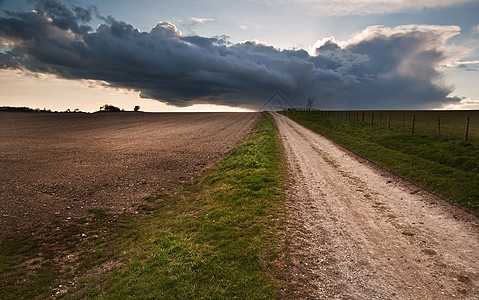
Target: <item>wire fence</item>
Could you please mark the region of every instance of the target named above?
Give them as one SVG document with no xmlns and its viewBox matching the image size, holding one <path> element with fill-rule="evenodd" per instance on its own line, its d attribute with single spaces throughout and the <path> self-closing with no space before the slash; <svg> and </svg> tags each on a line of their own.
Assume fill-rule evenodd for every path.
<svg viewBox="0 0 479 300">
<path fill-rule="evenodd" d="M 380 126 L 392 130 L 450 140 L 454 140 L 475 143 L 479 143 L 479 111 L 434 111 L 430 110 L 418 111 L 337 111 L 296 108 L 295 111 L 306 111 L 328 117 L 340 119 L 372 126 Z"/>
</svg>

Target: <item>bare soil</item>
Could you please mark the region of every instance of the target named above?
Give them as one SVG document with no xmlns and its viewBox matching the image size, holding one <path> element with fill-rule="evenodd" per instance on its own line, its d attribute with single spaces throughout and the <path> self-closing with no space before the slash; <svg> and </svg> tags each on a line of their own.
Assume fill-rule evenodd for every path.
<svg viewBox="0 0 479 300">
<path fill-rule="evenodd" d="M 274 114 L 283 141 L 289 165 L 291 181 L 288 193 L 289 218 L 287 224 L 287 238 L 289 245 L 291 264 L 288 271 L 291 279 L 293 298 L 304 299 L 479 299 L 479 219 L 461 209 L 413 184 L 345 150 L 323 137 L 305 128 L 284 116 Z"/>
<path fill-rule="evenodd" d="M 132 212 L 152 193 L 166 193 L 176 189 L 181 182 L 213 165 L 240 141 L 249 130 L 259 115 L 255 113 L 130 113 L 64 114 L 1 112 L 0 117 L 0 240 L 14 234 L 31 231 L 40 228 L 53 220 L 71 220 L 83 217 L 92 209 L 100 209 L 113 214 Z"/>
</svg>

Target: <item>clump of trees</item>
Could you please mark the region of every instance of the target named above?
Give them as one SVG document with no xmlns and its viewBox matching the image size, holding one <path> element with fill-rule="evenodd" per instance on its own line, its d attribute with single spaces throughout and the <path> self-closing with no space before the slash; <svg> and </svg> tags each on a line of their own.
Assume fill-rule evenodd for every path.
<svg viewBox="0 0 479 300">
<path fill-rule="evenodd" d="M 109 112 L 118 112 L 122 111 L 121 109 L 113 105 L 109 104 L 106 104 L 100 107 L 100 111 Z"/>
<path fill-rule="evenodd" d="M 76 113 L 80 113 L 81 111 L 77 108 L 75 108 L 72 112 L 72 110 L 68 108 L 69 109 L 67 109 L 63 112 L 68 113 L 73 113 L 71 112 Z"/>
<path fill-rule="evenodd" d="M 44 109 L 36 108 L 35 109 L 28 107 L 19 107 L 5 106 L 1 106 L 0 109 L 0 111 L 19 112 L 32 112 L 39 113 L 37 112 L 44 113 L 58 113 L 58 111 L 53 111 L 50 109 L 42 108 Z M 74 113 L 75 112 L 82 112 L 78 110 L 80 109 L 75 109 Z M 69 109 L 68 112 L 71 112 Z"/>
<path fill-rule="evenodd" d="M 35 112 L 37 111 L 33 109 L 28 107 L 18 107 L 2 106 L 1 108 L 0 106 L 0 111 L 7 111 L 24 112 Z"/>
<path fill-rule="evenodd" d="M 110 104 L 103 104 L 105 105 L 101 106 L 99 111 L 102 112 L 124 112 L 125 110 Z M 140 110 L 140 106 L 136 105 L 135 107 L 134 105 L 134 111 L 137 112 Z"/>
</svg>

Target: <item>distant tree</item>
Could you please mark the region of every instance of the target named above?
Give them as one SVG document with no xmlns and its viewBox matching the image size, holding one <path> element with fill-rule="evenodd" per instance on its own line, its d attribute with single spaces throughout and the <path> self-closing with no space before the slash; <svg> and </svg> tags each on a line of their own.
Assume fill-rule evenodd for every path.
<svg viewBox="0 0 479 300">
<path fill-rule="evenodd" d="M 111 112 L 120 112 L 121 110 L 121 109 L 115 106 L 108 104 L 106 104 L 100 107 L 100 111 Z"/>
<path fill-rule="evenodd" d="M 42 110 L 38 108 L 34 109 L 27 107 L 18 107 L 2 106 L 1 108 L 0 106 L 0 111 L 6 111 L 25 112 L 47 112 L 51 113 L 53 111 L 50 109 L 45 109 L 45 108 Z"/>
<path fill-rule="evenodd" d="M 137 105 L 134 107 L 134 111 L 137 112 L 138 112 L 140 108 L 141 107 Z"/>
<path fill-rule="evenodd" d="M 309 97 L 307 101 L 307 107 L 308 111 L 311 111 L 313 103 L 314 103 L 314 99 L 313 97 Z"/>
</svg>

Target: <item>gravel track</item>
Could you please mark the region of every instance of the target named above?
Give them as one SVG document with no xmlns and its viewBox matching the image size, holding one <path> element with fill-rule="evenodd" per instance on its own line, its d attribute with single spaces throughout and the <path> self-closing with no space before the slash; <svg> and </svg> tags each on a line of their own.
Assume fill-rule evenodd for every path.
<svg viewBox="0 0 479 300">
<path fill-rule="evenodd" d="M 289 166 L 291 180 L 288 196 L 289 217 L 287 224 L 287 236 L 291 260 L 290 273 L 294 298 L 311 299 L 479 299 L 479 219 L 448 202 L 360 158 L 330 141 L 282 115 L 274 114 L 285 149 Z"/>
<path fill-rule="evenodd" d="M 249 130 L 260 114 L 254 113 L 113 113 L 79 114 L 19 113 L 1 112 L 0 117 L 0 195 L 0 240 L 10 235 L 40 228 L 54 219 L 65 221 L 83 217 L 92 209 L 102 209 L 114 214 L 137 209 L 139 204 L 144 203 L 144 198 L 156 192 L 170 192 L 178 187 L 178 183 L 213 165 L 240 141 Z"/>
</svg>

